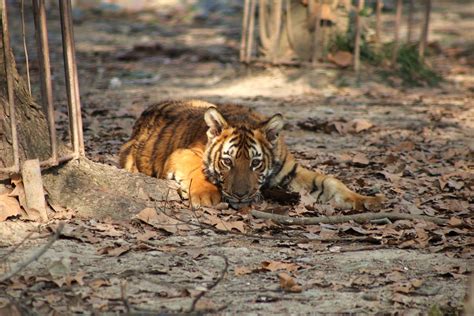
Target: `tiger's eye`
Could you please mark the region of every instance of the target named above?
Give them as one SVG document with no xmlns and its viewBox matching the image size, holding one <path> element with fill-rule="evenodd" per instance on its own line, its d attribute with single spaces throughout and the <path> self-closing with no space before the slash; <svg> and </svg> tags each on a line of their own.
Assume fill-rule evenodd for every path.
<svg viewBox="0 0 474 316">
<path fill-rule="evenodd" d="M 262 161 L 259 159 L 254 159 L 253 161 L 252 159 L 251 166 L 253 168 L 254 168 L 258 167 L 261 163 Z"/>
<path fill-rule="evenodd" d="M 221 160 L 222 164 L 223 164 L 228 167 L 231 167 L 232 165 L 232 160 L 229 158 L 222 158 Z"/>
</svg>

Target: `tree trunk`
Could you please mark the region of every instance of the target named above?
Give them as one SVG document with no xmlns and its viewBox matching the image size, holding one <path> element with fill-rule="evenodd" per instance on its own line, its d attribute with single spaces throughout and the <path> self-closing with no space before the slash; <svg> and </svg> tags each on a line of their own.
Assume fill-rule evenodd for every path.
<svg viewBox="0 0 474 316">
<path fill-rule="evenodd" d="M 64 165 L 42 171 L 44 188 L 48 195 L 48 199 L 51 204 L 63 206 L 76 211 L 78 217 L 110 218 L 126 220 L 147 206 L 149 207 L 160 201 L 175 201 L 180 199 L 171 182 L 150 177 L 140 174 L 130 174 L 114 167 L 98 164 L 84 158 L 71 161 Z M 42 106 L 38 105 L 32 97 L 25 82 L 20 76 L 16 68 L 13 53 L 9 51 L 12 62 L 11 72 L 13 79 L 14 100 L 20 163 L 25 160 L 37 158 L 41 161 L 48 160 L 51 156 L 51 146 L 47 119 Z M 11 127 L 11 117 L 8 99 L 7 78 L 5 68 L 6 64 L 3 51 L 3 35 L 0 31 L 0 168 L 8 168 L 14 164 Z M 58 143 L 58 154 L 62 156 L 67 153 L 67 148 L 63 143 Z M 10 175 L 0 173 L 0 180 L 8 179 Z M 0 4 L 0 23 L 2 9 Z"/>
<path fill-rule="evenodd" d="M 14 99 L 19 149 L 20 160 L 37 158 L 41 160 L 49 159 L 50 151 L 49 132 L 46 118 L 41 106 L 36 103 L 29 92 L 25 82 L 19 75 L 15 64 L 13 55 L 10 51 L 11 58 L 13 65 L 11 68 L 14 87 Z M 10 167 L 13 163 L 12 134 L 8 100 L 7 83 L 5 68 L 5 60 L 3 50 L 3 35 L 0 31 L 0 168 Z"/>
</svg>

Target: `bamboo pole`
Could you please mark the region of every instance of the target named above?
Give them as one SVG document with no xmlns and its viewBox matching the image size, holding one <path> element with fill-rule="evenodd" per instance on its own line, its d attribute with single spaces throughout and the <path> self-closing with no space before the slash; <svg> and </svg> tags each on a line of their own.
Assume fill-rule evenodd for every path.
<svg viewBox="0 0 474 316">
<path fill-rule="evenodd" d="M 364 0 L 358 0 L 356 15 L 355 22 L 355 28 L 356 34 L 355 32 L 354 53 L 354 69 L 357 74 L 359 74 L 360 70 L 360 53 L 361 31 L 361 18 L 360 14 L 362 11 L 364 7 Z"/>
<path fill-rule="evenodd" d="M 376 26 L 375 43 L 376 49 L 380 49 L 381 45 L 381 37 L 382 19 L 382 15 L 383 1 L 381 0 L 377 0 L 376 5 Z"/>
<path fill-rule="evenodd" d="M 420 58 L 424 59 L 424 55 L 428 41 L 429 26 L 431 10 L 431 0 L 425 0 L 425 13 L 424 18 L 423 27 L 420 40 L 419 49 L 419 54 Z"/>
<path fill-rule="evenodd" d="M 413 33 L 414 15 L 414 0 L 409 0 L 408 14 L 407 27 L 407 41 L 409 44 L 412 40 Z"/>
<path fill-rule="evenodd" d="M 248 34 L 249 14 L 250 0 L 245 0 L 243 13 L 242 24 L 241 44 L 240 49 L 240 54 L 239 59 L 241 63 L 245 60 L 245 56 L 247 41 Z"/>
<path fill-rule="evenodd" d="M 398 56 L 399 44 L 399 37 L 401 21 L 401 17 L 403 8 L 403 0 L 397 0 L 396 12 L 395 23 L 395 29 L 393 47 L 392 54 L 392 58 L 391 62 L 393 66 L 396 62 Z"/>
<path fill-rule="evenodd" d="M 314 29 L 313 40 L 312 49 L 313 53 L 312 60 L 312 64 L 314 65 L 317 63 L 320 56 L 319 52 L 320 52 L 321 37 L 320 39 L 321 32 L 321 26 L 322 4 L 322 0 L 319 0 L 319 5 L 314 23 Z M 311 2 L 314 0 L 310 0 Z M 308 8 L 310 7 L 308 4 Z M 310 14 L 312 15 L 312 11 Z M 314 9 L 309 9 L 312 10 Z"/>
<path fill-rule="evenodd" d="M 246 55 L 246 62 L 249 63 L 251 59 L 251 55 L 252 51 L 254 36 L 255 18 L 256 4 L 256 0 L 250 0 L 251 2 L 250 6 L 249 21 L 249 27 L 247 39 L 247 45 L 246 50 L 247 48 Z"/>
</svg>

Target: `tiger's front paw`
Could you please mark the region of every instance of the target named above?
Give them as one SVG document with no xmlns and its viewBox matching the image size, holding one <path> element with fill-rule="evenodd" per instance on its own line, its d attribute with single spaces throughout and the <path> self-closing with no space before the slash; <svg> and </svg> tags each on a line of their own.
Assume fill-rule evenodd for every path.
<svg viewBox="0 0 474 316">
<path fill-rule="evenodd" d="M 193 207 L 208 206 L 212 206 L 217 204 L 221 202 L 221 195 L 219 189 L 214 185 L 208 182 L 204 182 L 192 186 L 190 192 L 190 202 Z"/>
</svg>

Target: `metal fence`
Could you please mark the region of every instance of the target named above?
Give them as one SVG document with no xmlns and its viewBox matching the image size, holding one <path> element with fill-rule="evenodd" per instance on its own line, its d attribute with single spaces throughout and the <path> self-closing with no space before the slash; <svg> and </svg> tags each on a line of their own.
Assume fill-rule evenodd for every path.
<svg viewBox="0 0 474 316">
<path fill-rule="evenodd" d="M 32 6 L 34 19 L 36 44 L 39 64 L 39 75 L 41 87 L 41 101 L 47 119 L 50 139 L 51 156 L 47 159 L 40 162 L 41 167 L 50 167 L 58 164 L 84 155 L 84 147 L 79 88 L 75 52 L 71 4 L 71 0 L 58 0 L 60 13 L 63 52 L 69 124 L 69 129 L 73 152 L 59 156 L 54 114 L 53 93 L 51 75 L 45 0 L 32 0 Z M 18 127 L 15 115 L 14 74 L 14 63 L 11 57 L 10 33 L 8 19 L 8 6 L 6 0 L 1 0 L 2 9 L 2 36 L 8 99 L 8 114 L 10 119 L 12 138 L 13 165 L 0 169 L 0 175 L 4 174 L 9 175 L 20 172 L 21 165 L 18 140 Z M 27 157 L 31 159 L 36 157 Z"/>
<path fill-rule="evenodd" d="M 426 49 L 431 8 L 431 0 L 394 0 L 390 1 L 376 0 L 367 1 L 361 0 L 354 1 L 350 0 L 245 0 L 244 5 L 242 24 L 242 34 L 240 50 L 240 61 L 245 63 L 256 62 L 262 62 L 274 64 L 304 64 L 309 62 L 315 64 L 322 60 L 327 61 L 328 38 L 337 31 L 341 31 L 340 23 L 345 26 L 343 32 L 347 32 L 348 27 L 353 29 L 353 33 L 350 39 L 352 48 L 350 52 L 353 56 L 352 64 L 357 72 L 360 67 L 361 37 L 365 36 L 363 24 L 368 21 L 374 22 L 373 31 L 374 38 L 371 44 L 376 48 L 380 48 L 382 33 L 382 22 L 389 14 L 395 25 L 386 37 L 390 38 L 392 65 L 397 58 L 401 40 L 400 30 L 403 23 L 402 14 L 406 11 L 406 28 L 407 32 L 406 43 L 413 43 L 415 26 L 414 19 L 415 14 L 420 15 L 421 25 L 417 41 L 419 57 L 423 58 Z M 307 33 L 305 39 L 309 53 L 304 56 L 295 54 L 298 58 L 286 59 L 281 57 L 285 51 L 290 52 L 295 52 L 295 37 L 302 33 Z M 296 9 L 304 10 L 304 21 L 297 26 L 294 19 Z M 391 2 L 393 7 L 389 12 L 381 13 L 385 3 Z M 346 12 L 341 19 L 341 11 Z M 408 4 L 404 9 L 404 1 Z"/>
</svg>

